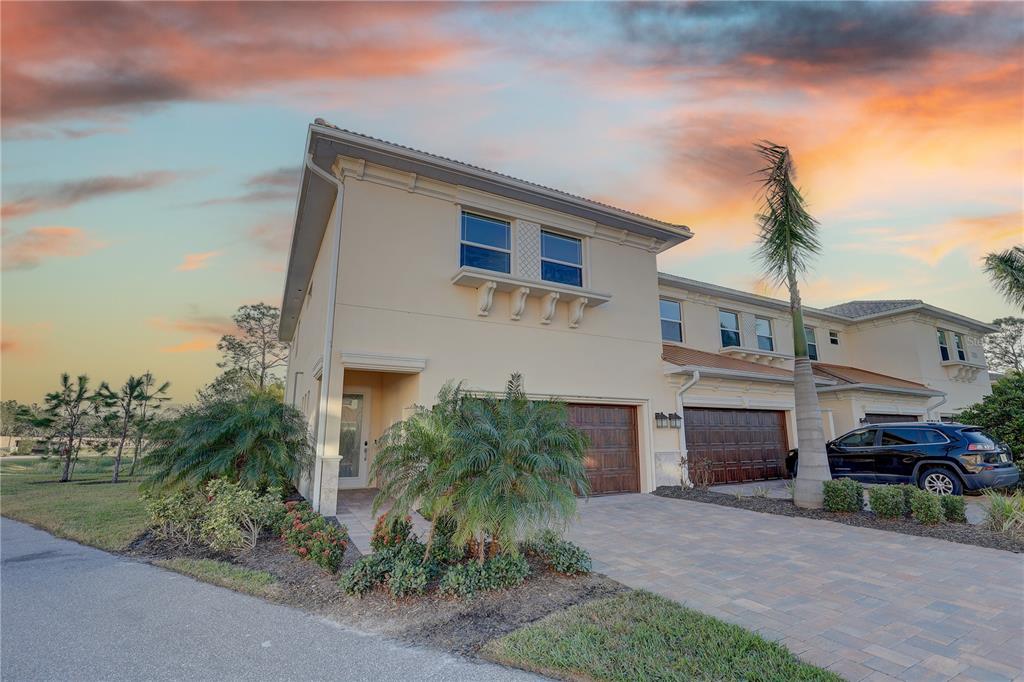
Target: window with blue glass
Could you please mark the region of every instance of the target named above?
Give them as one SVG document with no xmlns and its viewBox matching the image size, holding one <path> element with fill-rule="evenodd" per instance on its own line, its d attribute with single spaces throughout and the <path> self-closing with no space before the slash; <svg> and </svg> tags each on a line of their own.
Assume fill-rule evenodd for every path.
<svg viewBox="0 0 1024 682">
<path fill-rule="evenodd" d="M 667 341 L 682 342 L 682 328 L 680 302 L 668 299 L 660 299 L 660 315 L 662 339 Z"/>
<path fill-rule="evenodd" d="M 460 265 L 506 273 L 510 273 L 511 247 L 510 222 L 463 211 L 461 221 Z"/>
<path fill-rule="evenodd" d="M 809 360 L 818 361 L 818 349 L 816 341 L 815 331 L 812 327 L 806 326 L 804 327 L 808 356 Z"/>
<path fill-rule="evenodd" d="M 765 351 L 774 351 L 774 344 L 771 321 L 769 318 L 755 317 L 755 330 L 757 339 L 758 349 Z"/>
<path fill-rule="evenodd" d="M 719 311 L 721 342 L 723 348 L 737 346 L 741 345 L 740 341 L 739 320 L 737 314 L 729 311 Z"/>
<path fill-rule="evenodd" d="M 542 230 L 541 237 L 541 275 L 543 280 L 556 283 L 582 287 L 582 240 L 564 236 Z"/>
</svg>

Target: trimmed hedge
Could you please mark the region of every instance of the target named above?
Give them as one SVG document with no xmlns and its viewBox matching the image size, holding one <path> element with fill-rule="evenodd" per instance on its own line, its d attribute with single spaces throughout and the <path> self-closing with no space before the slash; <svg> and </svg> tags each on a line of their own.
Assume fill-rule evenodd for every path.
<svg viewBox="0 0 1024 682">
<path fill-rule="evenodd" d="M 825 511 L 847 513 L 860 512 L 863 508 L 863 485 L 859 482 L 852 479 L 840 479 L 823 482 L 824 506 Z"/>
<path fill-rule="evenodd" d="M 480 591 L 510 588 L 523 583 L 530 570 L 526 559 L 521 555 L 507 555 L 495 556 L 481 564 L 473 562 L 451 566 L 442 577 L 439 588 L 441 594 L 465 597 L 471 596 Z"/>
<path fill-rule="evenodd" d="M 913 518 L 920 523 L 928 525 L 938 524 L 944 520 L 944 515 L 943 506 L 940 496 L 920 489 L 915 489 L 911 501 L 911 513 Z"/>
<path fill-rule="evenodd" d="M 904 492 L 898 486 L 881 485 L 871 487 L 868 491 L 869 502 L 871 509 L 879 518 L 888 519 L 903 518 L 907 512 Z"/>
<path fill-rule="evenodd" d="M 963 496 L 949 495 L 939 497 L 944 515 L 946 521 L 956 523 L 967 523 L 965 500 Z"/>
</svg>

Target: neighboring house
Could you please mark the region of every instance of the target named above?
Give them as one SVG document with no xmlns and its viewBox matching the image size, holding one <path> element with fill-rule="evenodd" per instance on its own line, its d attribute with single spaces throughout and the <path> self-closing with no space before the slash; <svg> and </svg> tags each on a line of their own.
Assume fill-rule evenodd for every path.
<svg viewBox="0 0 1024 682">
<path fill-rule="evenodd" d="M 322 513 L 335 514 L 339 489 L 366 487 L 378 437 L 417 404 L 429 405 L 447 380 L 461 380 L 472 391 L 501 392 L 511 372 L 522 372 L 529 395 L 569 401 L 571 421 L 588 435 L 587 472 L 595 494 L 647 491 L 662 483 L 677 483 L 702 460 L 708 462 L 717 480 L 754 480 L 779 476 L 785 451 L 795 445 L 791 375 L 792 341 L 785 302 L 658 273 L 656 255 L 691 238 L 689 229 L 472 166 L 343 130 L 319 121 L 310 126 L 287 273 L 280 336 L 291 345 L 286 398 L 305 413 L 316 436 L 316 464 L 299 488 Z M 985 393 L 974 384 L 989 384 L 969 339 L 992 328 L 915 301 L 881 312 L 806 310 L 820 359 L 815 368 L 829 437 L 869 416 L 923 417 L 948 395 L 941 414 L 948 415 Z M 939 359 L 935 329 L 946 332 L 945 361 Z M 917 338 L 931 324 L 931 345 Z M 981 379 L 966 381 L 978 366 Z M 958 357 L 957 334 L 966 359 Z"/>
</svg>

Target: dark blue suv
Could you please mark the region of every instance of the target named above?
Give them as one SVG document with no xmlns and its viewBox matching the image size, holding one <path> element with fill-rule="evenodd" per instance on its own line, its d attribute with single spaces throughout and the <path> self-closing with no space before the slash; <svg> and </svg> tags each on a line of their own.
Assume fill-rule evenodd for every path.
<svg viewBox="0 0 1024 682">
<path fill-rule="evenodd" d="M 955 423 L 929 422 L 909 422 L 866 425 L 849 432 L 826 444 L 831 473 L 834 478 L 851 478 L 868 483 L 911 483 L 931 492 L 960 495 L 964 492 L 1013 486 L 1019 481 L 1020 475 L 1009 448 L 978 427 Z M 792 450 L 787 460 L 787 468 L 793 476 L 797 468 L 797 450 Z"/>
</svg>

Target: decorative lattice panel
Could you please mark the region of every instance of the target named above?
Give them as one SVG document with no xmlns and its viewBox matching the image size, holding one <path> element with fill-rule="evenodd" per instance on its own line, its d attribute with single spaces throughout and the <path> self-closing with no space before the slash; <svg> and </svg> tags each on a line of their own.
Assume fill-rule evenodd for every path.
<svg viewBox="0 0 1024 682">
<path fill-rule="evenodd" d="M 541 247 L 540 238 L 541 228 L 538 223 L 518 220 L 516 237 L 517 247 L 517 276 L 528 279 L 541 280 Z"/>
</svg>

